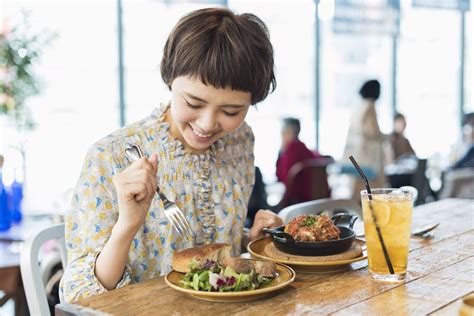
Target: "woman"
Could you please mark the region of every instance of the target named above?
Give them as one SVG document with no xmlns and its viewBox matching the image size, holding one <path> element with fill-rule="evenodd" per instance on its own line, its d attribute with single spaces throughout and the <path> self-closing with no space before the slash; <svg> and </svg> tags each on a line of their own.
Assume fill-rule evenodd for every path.
<svg viewBox="0 0 474 316">
<path fill-rule="evenodd" d="M 368 176 L 372 187 L 382 187 L 385 185 L 384 164 L 386 158 L 387 147 L 385 141 L 385 137 L 380 130 L 377 119 L 376 108 L 376 102 L 380 95 L 380 83 L 376 80 L 369 80 L 363 84 L 359 92 L 362 99 L 362 103 L 354 109 L 351 120 L 343 156 L 343 161 L 347 164 L 351 164 L 348 157 L 352 155 Z M 360 176 L 355 172 L 351 179 L 351 184 L 352 198 L 356 200 L 360 200 L 360 191 L 364 189 L 364 183 L 360 180 Z"/>
<path fill-rule="evenodd" d="M 237 15 L 226 9 L 197 10 L 182 18 L 172 31 L 166 43 L 161 64 L 162 78 L 172 92 L 171 101 L 160 106 L 149 116 L 111 134 L 93 145 L 89 151 L 74 195 L 72 211 L 66 218 L 66 242 L 69 264 L 61 281 L 60 295 L 62 301 L 72 302 L 78 299 L 162 275 L 170 271 L 173 251 L 193 246 L 181 236 L 177 235 L 163 213 L 163 203 L 155 192 L 157 185 L 167 198 L 176 202 L 197 234 L 198 241 L 205 243 L 224 242 L 232 245 L 234 255 L 238 254 L 248 241 L 261 237 L 263 227 L 274 227 L 282 224 L 281 219 L 270 211 L 261 210 L 256 214 L 254 223 L 247 236 L 243 229 L 247 211 L 247 206 L 254 181 L 254 137 L 251 129 L 244 121 L 250 106 L 263 100 L 275 87 L 273 49 L 264 23 L 252 14 Z M 146 157 L 132 163 L 125 159 L 125 149 L 129 143 L 139 145 Z"/>
</svg>

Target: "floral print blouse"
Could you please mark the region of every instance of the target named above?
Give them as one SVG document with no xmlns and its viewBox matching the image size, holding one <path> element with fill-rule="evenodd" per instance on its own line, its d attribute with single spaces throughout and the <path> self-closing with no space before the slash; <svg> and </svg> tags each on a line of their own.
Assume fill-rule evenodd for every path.
<svg viewBox="0 0 474 316">
<path fill-rule="evenodd" d="M 71 212 L 66 216 L 65 229 L 65 236 L 68 255 L 68 265 L 62 278 L 60 288 L 60 297 L 62 302 L 70 302 L 106 291 L 94 274 L 96 259 L 110 236 L 119 215 L 117 197 L 112 178 L 130 164 L 124 153 L 128 143 L 139 145 L 145 155 L 149 157 L 153 153 L 158 153 L 158 166 L 157 177 L 159 187 L 167 198 L 176 202 L 203 243 L 220 242 L 232 244 L 234 255 L 240 253 L 248 202 L 254 182 L 254 137 L 251 128 L 245 123 L 235 131 L 221 138 L 210 147 L 205 154 L 193 154 L 184 148 L 183 144 L 169 133 L 169 124 L 163 120 L 168 105 L 161 105 L 149 117 L 120 129 L 97 142 L 89 149 L 73 198 Z M 167 220 L 163 212 L 163 204 L 158 195 L 155 195 L 143 225 L 134 238 L 129 251 L 127 264 L 121 281 L 117 284 L 117 288 L 133 283 L 163 275 L 170 271 L 173 251 L 192 246 L 189 242 L 179 236 Z"/>
</svg>

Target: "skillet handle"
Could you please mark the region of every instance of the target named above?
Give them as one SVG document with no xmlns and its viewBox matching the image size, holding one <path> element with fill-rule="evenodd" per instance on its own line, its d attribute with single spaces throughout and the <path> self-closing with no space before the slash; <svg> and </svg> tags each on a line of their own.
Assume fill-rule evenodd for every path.
<svg viewBox="0 0 474 316">
<path fill-rule="evenodd" d="M 356 215 L 344 213 L 340 213 L 335 215 L 331 218 L 335 225 L 352 229 L 355 222 L 358 218 L 358 216 Z"/>
<path fill-rule="evenodd" d="M 273 241 L 275 237 L 279 237 L 284 239 L 289 243 L 295 243 L 295 241 L 293 237 L 289 234 L 285 232 L 278 231 L 274 229 L 267 228 L 263 228 L 263 232 L 268 234 L 272 237 Z"/>
</svg>

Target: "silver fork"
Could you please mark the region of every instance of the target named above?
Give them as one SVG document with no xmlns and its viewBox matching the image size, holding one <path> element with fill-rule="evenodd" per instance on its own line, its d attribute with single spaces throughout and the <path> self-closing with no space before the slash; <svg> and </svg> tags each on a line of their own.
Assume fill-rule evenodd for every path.
<svg viewBox="0 0 474 316">
<path fill-rule="evenodd" d="M 164 207 L 164 213 L 166 217 L 170 222 L 178 233 L 179 234 L 185 236 L 189 240 L 195 243 L 196 236 L 186 218 L 182 212 L 176 204 L 165 197 L 157 186 L 156 191 L 163 203 Z M 126 155 L 132 162 L 138 160 L 143 157 L 140 147 L 134 144 L 128 144 L 125 150 Z"/>
</svg>

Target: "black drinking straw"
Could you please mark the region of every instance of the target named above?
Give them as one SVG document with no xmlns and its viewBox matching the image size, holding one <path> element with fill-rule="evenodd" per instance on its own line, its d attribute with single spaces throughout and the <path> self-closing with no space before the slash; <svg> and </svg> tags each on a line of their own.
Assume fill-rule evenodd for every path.
<svg viewBox="0 0 474 316">
<path fill-rule="evenodd" d="M 377 222 L 374 210 L 372 208 L 371 202 L 372 198 L 372 194 L 367 177 L 366 176 L 353 157 L 354 156 L 350 156 L 349 158 L 361 176 L 365 183 L 366 189 L 368 194 L 369 202 L 369 207 L 370 211 L 375 227 L 378 237 L 379 241 L 380 241 L 385 260 L 389 270 L 390 274 L 395 274 L 392 264 L 387 250 L 384 242 L 382 234 Z"/>
</svg>

